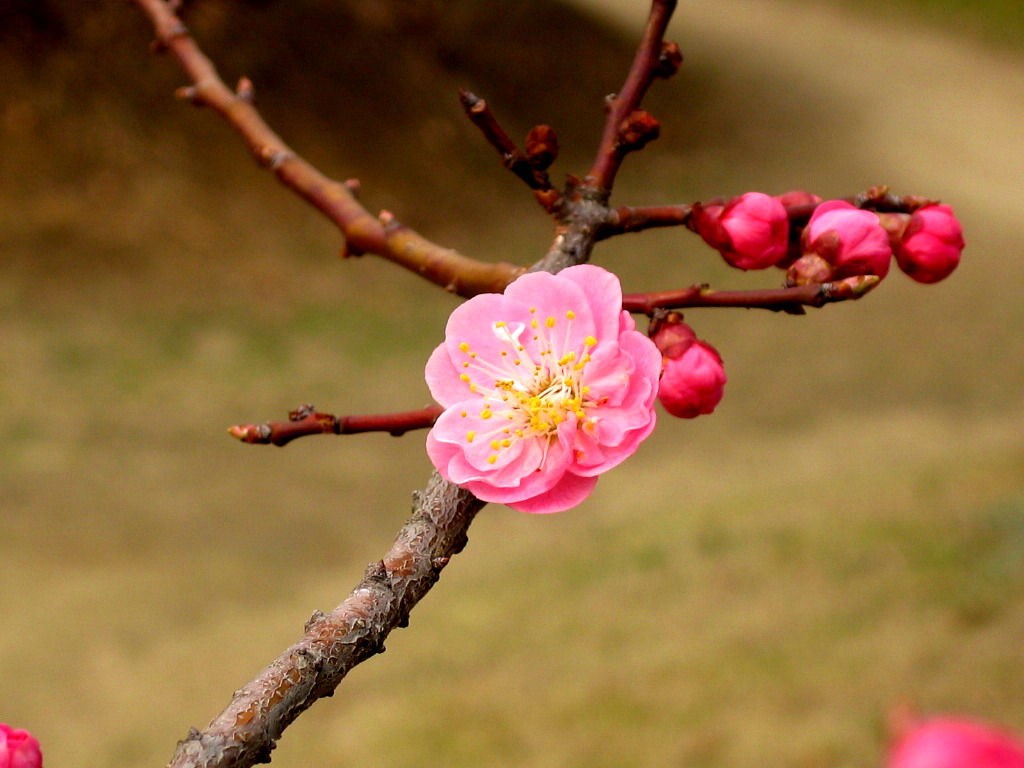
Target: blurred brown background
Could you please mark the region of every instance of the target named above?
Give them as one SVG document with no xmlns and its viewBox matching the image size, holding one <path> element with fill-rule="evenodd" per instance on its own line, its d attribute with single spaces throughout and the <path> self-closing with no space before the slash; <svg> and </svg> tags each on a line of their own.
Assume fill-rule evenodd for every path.
<svg viewBox="0 0 1024 768">
<path fill-rule="evenodd" d="M 577 510 L 541 519 L 490 506 L 474 525 L 470 544 L 381 657 L 363 667 L 287 732 L 273 759 L 280 766 L 877 766 L 886 708 L 907 698 L 929 711 L 967 711 L 1024 730 L 1024 483 L 1021 214 L 1024 204 L 1024 25 L 1019 4 L 931 2 L 866 6 L 778 0 L 682 1 L 671 33 L 688 57 L 680 77 L 656 85 L 646 105 L 663 121 L 662 138 L 626 164 L 614 201 L 639 205 L 799 187 L 836 197 L 886 182 L 898 192 L 942 197 L 962 216 L 969 245 L 961 269 L 942 285 L 917 286 L 896 271 L 867 299 L 797 318 L 757 312 L 692 311 L 687 319 L 723 353 L 731 380 L 716 415 L 684 423 L 664 416 L 657 434 Z M 171 98 L 183 79 L 171 60 L 147 53 L 150 31 L 136 9 L 122 2 L 6 2 L 0 8 L 0 501 L 1 518 L 0 719 L 38 734 L 49 766 L 162 765 L 190 725 L 205 725 L 245 681 L 297 637 L 310 612 L 336 605 L 389 544 L 429 471 L 420 434 L 303 440 L 283 450 L 240 446 L 223 433 L 228 425 L 279 417 L 304 400 L 339 413 L 414 408 L 429 401 L 421 369 L 455 301 L 374 257 L 339 262 L 340 239 L 327 223 L 260 171 L 219 118 Z M 548 247 L 550 223 L 461 115 L 454 91 L 465 86 L 485 97 L 514 137 L 543 121 L 556 127 L 564 150 L 554 174 L 586 171 L 602 122 L 601 98 L 621 83 L 648 6 L 639 0 L 390 2 L 192 0 L 186 20 L 227 81 L 252 77 L 261 110 L 291 145 L 334 178 L 360 177 L 365 202 L 474 257 L 531 262 Z M 622 275 L 627 291 L 709 282 L 720 287 L 778 285 L 781 273 L 737 274 L 686 231 L 631 235 L 601 246 L 595 260 Z"/>
</svg>

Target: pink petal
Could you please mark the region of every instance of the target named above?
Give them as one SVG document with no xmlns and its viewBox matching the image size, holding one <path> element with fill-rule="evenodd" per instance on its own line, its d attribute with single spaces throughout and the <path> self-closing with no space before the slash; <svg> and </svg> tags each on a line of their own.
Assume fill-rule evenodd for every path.
<svg viewBox="0 0 1024 768">
<path fill-rule="evenodd" d="M 530 314 L 527 306 L 499 294 L 481 294 L 470 299 L 455 309 L 449 319 L 446 329 L 445 345 L 452 361 L 456 377 L 468 373 L 474 381 L 485 382 L 488 389 L 492 386 L 496 377 L 490 370 L 488 375 L 481 377 L 479 368 L 475 369 L 476 376 L 472 375 L 475 361 L 480 361 L 507 371 L 509 378 L 514 377 L 515 345 L 495 334 L 494 325 L 497 321 L 505 322 L 510 330 L 529 323 Z"/>
<path fill-rule="evenodd" d="M 558 273 L 559 278 L 570 280 L 582 289 L 592 309 L 594 328 L 593 334 L 599 341 L 617 338 L 619 327 L 622 302 L 622 294 L 620 282 L 614 274 L 596 265 L 583 264 L 567 268 Z"/>
<path fill-rule="evenodd" d="M 598 333 L 590 298 L 575 282 L 563 280 L 560 272 L 558 276 L 543 272 L 524 275 L 509 286 L 505 294 L 534 310 L 524 321 L 527 325 L 527 330 L 522 337 L 526 350 L 538 362 L 541 350 L 552 348 L 557 358 L 568 351 L 581 352 L 585 339 Z M 620 311 L 621 298 L 615 312 Z M 566 316 L 570 311 L 573 315 L 571 320 Z"/>
<path fill-rule="evenodd" d="M 468 384 L 459 378 L 459 374 L 452 361 L 446 345 L 443 343 L 436 348 L 428 359 L 425 370 L 425 378 L 432 397 L 441 405 L 447 408 L 453 404 L 464 400 L 472 395 Z"/>
<path fill-rule="evenodd" d="M 458 472 L 454 472 L 451 481 L 459 483 L 471 479 L 497 476 L 512 464 L 516 465 L 516 479 L 510 482 L 518 483 L 520 477 L 534 470 L 539 462 L 539 453 L 531 462 L 531 455 L 527 448 L 536 439 L 519 439 L 508 431 L 508 420 L 491 409 L 484 409 L 485 401 L 479 398 L 466 400 L 449 407 L 441 415 L 431 430 L 434 444 L 445 443 L 457 446 L 464 460 Z M 494 448 L 492 441 L 510 439 L 510 446 Z M 483 413 L 493 413 L 489 418 L 483 418 Z M 496 459 L 492 464 L 489 460 L 492 456 Z"/>
<path fill-rule="evenodd" d="M 616 344 L 604 343 L 595 348 L 583 372 L 582 384 L 589 388 L 589 398 L 601 402 L 603 407 L 614 407 L 620 404 L 628 391 L 628 385 L 635 366 L 633 359 L 622 351 Z"/>
<path fill-rule="evenodd" d="M 582 477 L 568 471 L 555 486 L 543 493 L 523 501 L 507 504 L 512 508 L 522 512 L 536 514 L 548 514 L 567 510 L 579 504 L 591 493 L 597 482 L 597 477 Z"/>
</svg>

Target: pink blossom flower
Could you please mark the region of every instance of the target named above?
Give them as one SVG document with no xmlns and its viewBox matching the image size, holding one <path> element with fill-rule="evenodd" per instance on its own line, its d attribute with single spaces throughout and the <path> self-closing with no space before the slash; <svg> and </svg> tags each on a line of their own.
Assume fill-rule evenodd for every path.
<svg viewBox="0 0 1024 768">
<path fill-rule="evenodd" d="M 885 768 L 1024 768 L 1024 743 L 1012 734 L 989 725 L 970 720 L 954 718 L 935 718 L 914 725 L 898 739 L 890 751 Z"/>
<path fill-rule="evenodd" d="M 948 205 L 933 204 L 922 207 L 913 213 L 896 247 L 895 255 L 900 268 L 914 280 L 924 283 L 933 283 L 944 279 L 957 267 L 964 245 L 962 226 Z"/>
<path fill-rule="evenodd" d="M 803 233 L 802 242 L 804 254 L 817 254 L 833 266 L 834 271 L 830 279 L 838 279 L 860 275 L 875 275 L 881 278 L 888 274 L 892 253 L 887 232 L 881 225 L 875 213 L 859 209 L 847 202 L 840 200 L 833 200 L 820 204 L 814 211 Z"/>
<path fill-rule="evenodd" d="M 787 254 L 789 223 L 785 207 L 778 199 L 759 192 L 749 192 L 732 199 L 723 205 L 708 205 L 695 208 L 694 219 L 697 231 L 708 244 L 720 251 L 724 259 L 731 265 L 740 269 L 763 269 L 774 265 Z"/>
<path fill-rule="evenodd" d="M 618 278 L 600 267 L 582 264 L 553 274 L 532 272 L 517 279 L 501 294 L 481 294 L 458 306 L 448 321 L 445 340 L 432 354 L 424 371 L 432 396 L 446 409 L 427 437 L 427 452 L 442 477 L 463 487 L 484 501 L 504 503 L 523 512 L 544 513 L 562 511 L 578 504 L 593 490 L 598 475 L 617 465 L 633 453 L 655 426 L 654 402 L 660 368 L 660 355 L 651 340 L 636 330 L 631 316 L 621 309 L 622 297 Z"/>
<path fill-rule="evenodd" d="M 12 728 L 6 724 L 0 723 L 0 768 L 42 768 L 42 756 L 38 740 L 25 730 Z"/>
<path fill-rule="evenodd" d="M 670 414 L 682 418 L 691 418 L 712 413 L 722 398 L 727 379 L 721 357 L 712 346 L 698 339 L 690 326 L 669 315 L 669 320 L 654 331 L 654 342 L 663 355 L 663 369 L 657 397 Z"/>
</svg>

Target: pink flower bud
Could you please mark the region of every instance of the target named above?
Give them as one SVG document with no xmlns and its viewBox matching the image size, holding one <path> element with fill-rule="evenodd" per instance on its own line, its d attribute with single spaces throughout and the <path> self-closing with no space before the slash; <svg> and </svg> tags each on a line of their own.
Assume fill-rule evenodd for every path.
<svg viewBox="0 0 1024 768">
<path fill-rule="evenodd" d="M 884 277 L 888 272 L 892 255 L 888 234 L 880 224 L 876 213 L 859 209 L 849 203 L 839 200 L 832 200 L 819 205 L 806 226 L 802 238 L 803 252 L 818 255 L 834 266 L 833 279 L 862 275 L 873 275 Z"/>
<path fill-rule="evenodd" d="M 947 277 L 958 265 L 961 253 L 965 245 L 961 225 L 948 205 L 933 204 L 922 207 L 912 214 L 895 251 L 898 266 L 911 278 L 921 283 L 934 283 Z"/>
<path fill-rule="evenodd" d="M 0 768 L 42 768 L 42 757 L 39 744 L 36 738 L 26 731 L 12 728 L 6 724 L 0 723 Z"/>
<path fill-rule="evenodd" d="M 655 330 L 654 341 L 663 354 L 662 373 L 658 393 L 659 400 L 670 414 L 682 418 L 693 418 L 699 415 L 712 413 L 722 398 L 726 379 L 722 359 L 714 347 L 698 339 L 690 326 L 678 320 L 679 315 L 670 313 L 668 321 Z"/>
<path fill-rule="evenodd" d="M 989 725 L 970 720 L 951 718 L 936 718 L 915 724 L 898 739 L 889 752 L 885 768 L 1024 768 L 1024 743 L 1012 734 Z"/>
<path fill-rule="evenodd" d="M 696 206 L 694 212 L 694 219 L 697 231 L 708 244 L 720 251 L 723 257 L 730 265 L 743 270 L 768 268 L 785 256 L 788 243 L 789 224 L 785 206 L 775 198 L 759 192 L 748 192 L 721 205 Z"/>
</svg>

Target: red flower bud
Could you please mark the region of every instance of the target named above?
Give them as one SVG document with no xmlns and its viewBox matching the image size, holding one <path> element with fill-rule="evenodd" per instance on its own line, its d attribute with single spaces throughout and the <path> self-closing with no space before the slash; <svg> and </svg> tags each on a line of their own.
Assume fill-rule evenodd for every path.
<svg viewBox="0 0 1024 768">
<path fill-rule="evenodd" d="M 669 414 L 682 418 L 693 418 L 699 415 L 712 413 L 722 398 L 727 378 L 720 355 L 712 346 L 698 339 L 690 326 L 676 319 L 678 315 L 670 315 L 668 320 L 656 328 L 653 338 L 663 355 L 662 374 L 659 385 L 658 398 Z"/>
<path fill-rule="evenodd" d="M 26 731 L 12 728 L 6 724 L 0 723 L 0 768 L 42 768 L 42 757 L 39 744 L 36 738 Z"/>
<path fill-rule="evenodd" d="M 934 283 L 947 277 L 958 265 L 961 253 L 965 245 L 961 225 L 948 205 L 933 204 L 922 207 L 913 213 L 896 248 L 895 254 L 899 267 L 914 280 L 924 283 Z"/>
<path fill-rule="evenodd" d="M 768 268 L 785 256 L 788 242 L 789 224 L 785 206 L 775 198 L 759 192 L 748 192 L 721 205 L 697 206 L 694 210 L 694 219 L 697 231 L 708 244 L 720 251 L 723 257 L 730 265 L 743 270 Z"/>
<path fill-rule="evenodd" d="M 832 278 L 837 279 L 860 275 L 875 275 L 881 278 L 888 274 L 892 253 L 888 233 L 881 225 L 875 213 L 859 209 L 849 203 L 839 200 L 833 200 L 821 204 L 816 208 L 803 233 L 802 245 L 804 254 L 816 253 L 835 268 Z"/>
<path fill-rule="evenodd" d="M 890 751 L 885 768 L 1024 768 L 1024 742 L 1007 732 L 975 721 L 955 718 L 934 718 L 914 725 L 898 739 Z"/>
</svg>

